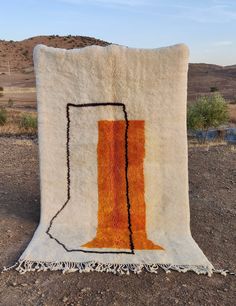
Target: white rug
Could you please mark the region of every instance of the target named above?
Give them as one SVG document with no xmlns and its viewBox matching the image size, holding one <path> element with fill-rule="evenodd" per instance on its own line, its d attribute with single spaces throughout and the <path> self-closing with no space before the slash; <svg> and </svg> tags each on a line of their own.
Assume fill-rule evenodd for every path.
<svg viewBox="0 0 236 306">
<path fill-rule="evenodd" d="M 41 192 L 41 216 L 40 223 L 31 242 L 16 264 L 18 272 L 41 270 L 60 270 L 64 272 L 81 271 L 101 271 L 117 273 L 141 272 L 143 268 L 156 273 L 159 266 L 168 271 L 172 269 L 183 272 L 191 270 L 199 274 L 211 274 L 215 270 L 191 236 L 188 190 L 186 116 L 188 49 L 184 44 L 152 50 L 136 49 L 113 45 L 106 47 L 93 46 L 74 50 L 55 49 L 40 45 L 35 48 L 34 59 L 37 84 L 38 116 Z"/>
</svg>

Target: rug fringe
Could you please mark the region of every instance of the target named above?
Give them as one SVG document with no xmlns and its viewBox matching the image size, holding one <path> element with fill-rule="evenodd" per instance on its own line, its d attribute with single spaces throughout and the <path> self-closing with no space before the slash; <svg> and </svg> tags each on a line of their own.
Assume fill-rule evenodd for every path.
<svg viewBox="0 0 236 306">
<path fill-rule="evenodd" d="M 231 273 L 227 270 L 218 270 L 210 268 L 206 266 L 192 265 L 183 265 L 161 264 L 117 264 L 101 263 L 92 261 L 80 263 L 70 262 L 48 262 L 23 260 L 19 260 L 13 265 L 9 267 L 4 267 L 2 272 L 5 272 L 15 268 L 20 274 L 32 271 L 56 271 L 61 270 L 63 274 L 66 273 L 76 272 L 77 271 L 81 273 L 84 272 L 90 272 L 94 271 L 99 272 L 105 272 L 120 275 L 133 273 L 138 274 L 145 270 L 151 273 L 157 273 L 158 268 L 162 268 L 166 273 L 170 273 L 172 270 L 184 273 L 190 271 L 197 273 L 198 275 L 203 274 L 210 276 L 214 273 L 219 273 L 225 276 L 228 274 L 235 275 L 235 273 Z"/>
</svg>

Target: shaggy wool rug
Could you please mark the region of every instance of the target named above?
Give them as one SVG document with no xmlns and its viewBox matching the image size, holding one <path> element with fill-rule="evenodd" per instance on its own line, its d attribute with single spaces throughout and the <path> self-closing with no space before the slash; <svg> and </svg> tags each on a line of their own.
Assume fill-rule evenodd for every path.
<svg viewBox="0 0 236 306">
<path fill-rule="evenodd" d="M 159 266 L 167 271 L 171 269 L 183 272 L 191 270 L 199 274 L 211 274 L 215 270 L 191 236 L 188 191 L 186 119 L 187 74 L 188 66 L 188 49 L 184 44 L 158 49 L 135 49 L 114 45 L 106 47 L 94 46 L 72 50 L 56 49 L 40 45 L 34 49 L 34 59 L 37 87 L 41 201 L 41 214 L 40 223 L 29 245 L 16 264 L 16 269 L 21 272 L 40 270 L 60 270 L 64 272 L 81 271 L 101 271 L 117 273 L 140 272 L 144 269 L 156 273 Z"/>
</svg>

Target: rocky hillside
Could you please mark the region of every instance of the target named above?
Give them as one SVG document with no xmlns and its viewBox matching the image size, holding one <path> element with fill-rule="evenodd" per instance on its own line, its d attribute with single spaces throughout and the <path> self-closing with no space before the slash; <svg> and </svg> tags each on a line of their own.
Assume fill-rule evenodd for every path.
<svg viewBox="0 0 236 306">
<path fill-rule="evenodd" d="M 53 35 L 51 36 L 40 36 L 34 37 L 21 41 L 8 41 L 0 40 L 0 86 L 19 86 L 21 87 L 34 86 L 34 76 L 32 68 L 32 52 L 35 45 L 40 44 L 44 44 L 50 46 L 69 49 L 84 47 L 90 45 L 96 45 L 105 46 L 110 43 L 93 38 L 81 36 L 63 36 Z M 219 90 L 227 100 L 232 102 L 236 100 L 236 65 L 223 67 L 221 66 L 206 64 L 189 64 L 188 102 L 194 101 L 197 96 L 202 95 L 209 94 L 211 90 Z"/>
<path fill-rule="evenodd" d="M 206 64 L 189 64 L 188 91 L 188 101 L 194 100 L 197 96 L 201 95 L 205 95 L 209 94 L 213 90 L 217 90 L 230 102 L 236 101 L 236 65 L 230 66 L 226 66 L 222 67 L 222 66 Z"/>
<path fill-rule="evenodd" d="M 8 71 L 9 65 L 10 63 L 10 69 L 13 71 L 18 71 L 23 69 L 28 68 L 33 65 L 32 60 L 32 55 L 34 46 L 38 44 L 43 44 L 54 47 L 70 49 L 83 47 L 91 45 L 98 45 L 105 46 L 109 44 L 109 43 L 94 38 L 81 36 L 70 36 L 72 35 L 64 36 L 53 35 L 51 36 L 39 36 L 20 41 L 8 41 L 0 40 L 0 72 L 4 71 Z"/>
</svg>

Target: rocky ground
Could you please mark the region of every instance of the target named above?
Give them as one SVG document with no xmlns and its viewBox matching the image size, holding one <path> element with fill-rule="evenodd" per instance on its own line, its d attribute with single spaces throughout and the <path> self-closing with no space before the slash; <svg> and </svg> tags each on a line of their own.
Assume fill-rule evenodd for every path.
<svg viewBox="0 0 236 306">
<path fill-rule="evenodd" d="M 68 305 L 72 306 L 85 305 L 178 305 L 234 305 L 236 298 L 235 294 L 236 290 L 235 276 L 231 275 L 225 276 L 215 274 L 210 278 L 206 276 L 200 276 L 190 272 L 185 274 L 174 272 L 167 274 L 160 269 L 158 274 L 143 273 L 138 275 L 123 276 L 101 273 L 75 273 L 63 275 L 59 272 L 45 272 L 20 274 L 13 270 L 6 273 L 0 274 L 0 306 L 41 306 Z M 193 237 L 216 268 L 224 268 L 236 272 L 235 256 L 236 250 L 235 240 L 236 224 L 235 220 L 236 212 L 236 149 L 226 146 L 215 146 L 208 149 L 201 147 L 190 147 L 189 152 L 191 223 Z M 0 267 L 12 265 L 28 244 L 39 221 L 40 205 L 37 140 L 0 137 L 0 237 Z"/>
</svg>

